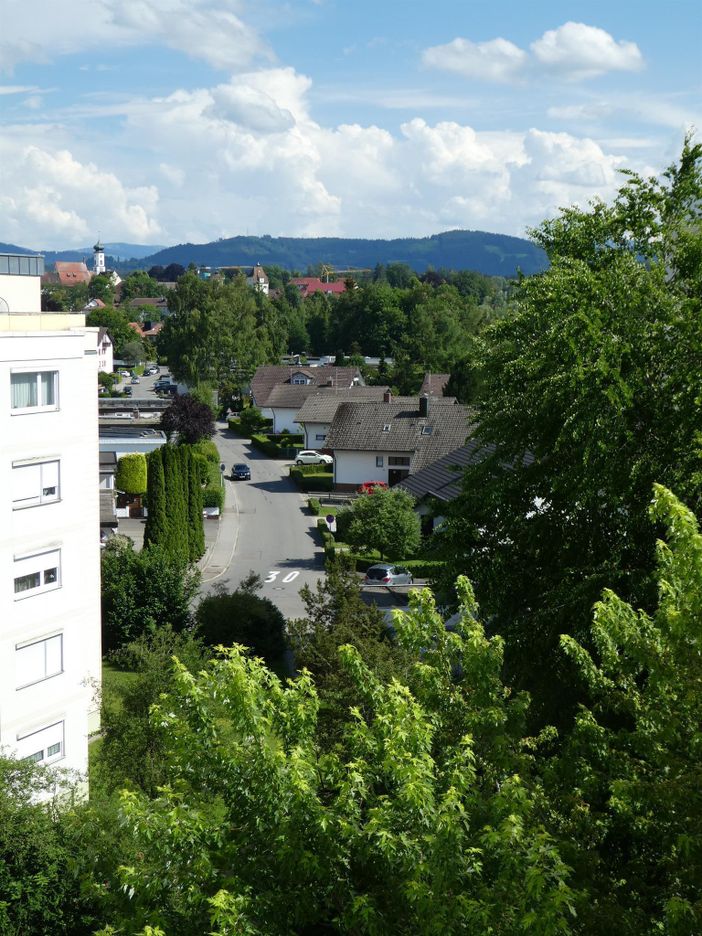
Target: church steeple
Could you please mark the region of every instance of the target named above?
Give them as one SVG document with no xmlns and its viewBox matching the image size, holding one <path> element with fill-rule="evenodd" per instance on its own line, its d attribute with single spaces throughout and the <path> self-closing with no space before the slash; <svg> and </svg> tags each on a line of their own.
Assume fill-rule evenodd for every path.
<svg viewBox="0 0 702 936">
<path fill-rule="evenodd" d="M 94 252 L 94 273 L 96 274 L 105 273 L 106 269 L 105 264 L 105 258 L 104 247 L 99 238 L 93 248 Z"/>
</svg>

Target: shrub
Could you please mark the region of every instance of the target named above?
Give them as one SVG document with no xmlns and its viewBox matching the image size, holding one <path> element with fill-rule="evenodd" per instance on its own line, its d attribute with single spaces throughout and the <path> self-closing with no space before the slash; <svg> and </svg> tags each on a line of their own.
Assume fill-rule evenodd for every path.
<svg viewBox="0 0 702 936">
<path fill-rule="evenodd" d="M 272 421 L 264 417 L 258 408 L 252 406 L 241 411 L 240 420 L 241 427 L 245 435 L 251 436 L 266 428 L 270 428 Z"/>
<path fill-rule="evenodd" d="M 210 472 L 208 462 L 205 456 L 194 452 L 193 457 L 193 464 L 201 485 L 206 485 L 208 481 Z"/>
<path fill-rule="evenodd" d="M 241 644 L 251 649 L 254 655 L 261 657 L 270 666 L 279 670 L 283 665 L 286 648 L 285 631 L 285 619 L 280 611 L 269 599 L 261 597 L 249 591 L 239 589 L 230 594 L 221 588 L 216 594 L 205 596 L 195 611 L 198 636 L 209 646 Z"/>
<path fill-rule="evenodd" d="M 300 470 L 300 466 L 293 466 L 290 471 L 290 477 L 298 486 L 303 492 L 316 491 L 329 491 L 333 490 L 333 475 L 328 472 L 304 472 Z M 315 466 L 305 466 L 308 467 L 317 467 Z"/>
<path fill-rule="evenodd" d="M 220 485 L 217 487 L 208 486 L 203 492 L 203 507 L 208 508 L 218 507 L 222 511 L 224 504 L 224 488 Z"/>
<path fill-rule="evenodd" d="M 144 494 L 147 489 L 147 466 L 145 454 L 140 453 L 132 453 L 121 456 L 118 460 L 115 481 L 115 485 L 118 490 L 128 494 L 137 495 Z"/>
<path fill-rule="evenodd" d="M 308 500 L 308 506 L 312 514 L 316 516 L 319 516 L 321 512 L 321 504 L 318 498 L 310 497 Z"/>
<path fill-rule="evenodd" d="M 193 453 L 204 457 L 207 461 L 215 463 L 219 466 L 220 460 L 219 453 L 216 444 L 210 439 L 201 439 L 192 446 Z"/>
<path fill-rule="evenodd" d="M 279 450 L 277 445 L 269 440 L 267 436 L 262 434 L 254 433 L 250 436 L 252 445 L 271 457 L 279 457 Z"/>
</svg>

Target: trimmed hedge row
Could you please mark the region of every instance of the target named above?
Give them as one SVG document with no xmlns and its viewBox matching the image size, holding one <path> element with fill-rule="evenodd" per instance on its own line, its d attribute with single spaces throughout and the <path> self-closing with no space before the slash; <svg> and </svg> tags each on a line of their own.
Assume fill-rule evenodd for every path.
<svg viewBox="0 0 702 936">
<path fill-rule="evenodd" d="M 326 473 L 333 474 L 333 465 L 329 464 L 303 464 L 301 465 L 297 465 L 291 466 L 291 472 L 294 470 L 306 475 L 324 474 Z"/>
<path fill-rule="evenodd" d="M 278 446 L 271 442 L 266 435 L 256 433 L 251 435 L 251 442 L 254 447 L 259 449 L 271 457 L 278 457 L 279 453 Z"/>
<path fill-rule="evenodd" d="M 313 473 L 301 471 L 301 466 L 292 466 L 290 470 L 290 476 L 302 491 L 306 492 L 315 491 L 328 492 L 333 489 L 333 475 L 328 472 L 321 473 L 318 471 Z"/>
<path fill-rule="evenodd" d="M 219 467 L 219 454 L 215 462 L 208 460 L 207 464 L 208 472 L 208 477 L 206 486 L 203 492 L 203 506 L 208 508 L 217 507 L 222 510 L 224 506 L 224 488 L 222 483 L 221 474 Z"/>
</svg>

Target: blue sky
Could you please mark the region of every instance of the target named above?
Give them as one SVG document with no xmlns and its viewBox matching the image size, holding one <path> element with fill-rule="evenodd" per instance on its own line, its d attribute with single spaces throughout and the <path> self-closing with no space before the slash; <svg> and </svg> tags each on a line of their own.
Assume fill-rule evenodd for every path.
<svg viewBox="0 0 702 936">
<path fill-rule="evenodd" d="M 95 239 L 149 243 L 199 242 L 244 233 L 281 235 L 420 236 L 458 227 L 521 234 L 561 206 L 611 196 L 620 183 L 622 167 L 653 175 L 675 159 L 687 128 L 702 128 L 702 5 L 691 0 L 620 2 L 509 3 L 504 0 L 257 0 L 65 0 L 2 0 L 0 38 L 0 240 L 36 248 L 83 246 Z"/>
</svg>

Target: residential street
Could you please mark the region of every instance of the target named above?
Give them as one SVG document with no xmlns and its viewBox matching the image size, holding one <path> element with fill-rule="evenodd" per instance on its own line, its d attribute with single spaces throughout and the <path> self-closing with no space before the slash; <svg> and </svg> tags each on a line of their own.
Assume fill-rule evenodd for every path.
<svg viewBox="0 0 702 936">
<path fill-rule="evenodd" d="M 300 494 L 287 476 L 287 462 L 269 458 L 252 447 L 249 441 L 240 438 L 231 433 L 224 422 L 218 422 L 214 439 L 226 468 L 225 475 L 226 502 L 220 525 L 219 541 L 214 547 L 203 574 L 203 590 L 209 591 L 218 583 L 231 590 L 252 570 L 260 575 L 264 583 L 260 594 L 271 599 L 287 617 L 302 616 L 304 609 L 298 593 L 303 584 L 314 584 L 323 572 L 323 555 L 315 533 L 316 518 L 308 514 L 305 508 L 307 497 Z M 249 463 L 252 480 L 233 482 L 230 478 L 232 464 L 239 462 Z"/>
</svg>

